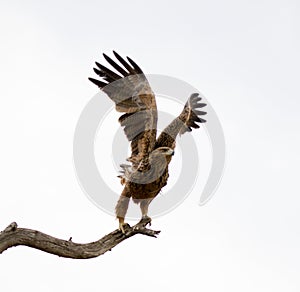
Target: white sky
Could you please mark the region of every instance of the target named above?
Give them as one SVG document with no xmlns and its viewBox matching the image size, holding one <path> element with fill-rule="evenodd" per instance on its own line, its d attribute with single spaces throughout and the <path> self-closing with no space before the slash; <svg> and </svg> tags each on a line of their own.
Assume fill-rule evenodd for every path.
<svg viewBox="0 0 300 292">
<path fill-rule="evenodd" d="M 72 147 L 74 130 L 81 111 L 97 90 L 86 78 L 92 74 L 93 61 L 100 58 L 100 54 L 115 49 L 137 61 L 146 73 L 156 73 L 170 75 L 187 81 L 203 92 L 219 115 L 225 132 L 227 147 L 227 165 L 223 180 L 214 198 L 202 208 L 197 205 L 201 189 L 196 187 L 186 201 L 174 211 L 153 221 L 153 228 L 163 230 L 158 239 L 137 236 L 126 241 L 104 256 L 89 260 L 74 260 L 64 259 L 25 247 L 11 248 L 0 256 L 1 289 L 6 292 L 17 291 L 90 291 L 94 290 L 151 291 L 245 291 L 299 291 L 300 240 L 299 157 L 299 60 L 299 3 L 295 1 L 153 1 L 146 3 L 139 1 L 1 1 L 0 20 L 0 73 L 1 87 L 0 130 L 1 136 L 0 167 L 1 183 L 0 230 L 15 220 L 21 226 L 36 229 L 67 240 L 72 235 L 74 242 L 88 242 L 97 239 L 116 228 L 117 222 L 110 216 L 96 208 L 84 195 L 77 182 L 73 166 Z"/>
</svg>

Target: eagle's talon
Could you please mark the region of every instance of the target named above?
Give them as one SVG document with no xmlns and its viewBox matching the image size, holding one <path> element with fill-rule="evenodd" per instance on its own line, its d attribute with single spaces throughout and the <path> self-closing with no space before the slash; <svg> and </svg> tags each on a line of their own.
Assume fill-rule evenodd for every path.
<svg viewBox="0 0 300 292">
<path fill-rule="evenodd" d="M 151 218 L 147 216 L 148 208 L 152 200 L 159 194 L 161 190 L 167 183 L 169 175 L 168 167 L 174 153 L 176 137 L 192 130 L 201 127 L 198 125 L 207 121 L 201 117 L 207 112 L 199 110 L 207 105 L 204 103 L 198 103 L 202 99 L 198 93 L 192 93 L 185 104 L 182 112 L 165 128 L 161 134 L 157 137 L 157 109 L 155 96 L 146 78 L 134 78 L 142 74 L 143 77 L 143 72 L 137 64 L 127 56 L 127 60 L 123 59 L 119 54 L 113 51 L 115 57 L 120 64 L 117 63 L 112 59 L 103 53 L 105 59 L 116 71 L 112 71 L 106 67 L 96 62 L 98 69 L 94 68 L 95 73 L 101 77 L 101 81 L 90 77 L 90 81 L 99 87 L 102 91 L 106 93 L 116 106 L 116 110 L 122 114 L 119 121 L 124 130 L 127 137 L 131 144 L 131 154 L 128 160 L 130 164 L 121 164 L 121 184 L 125 186 L 116 205 L 115 210 L 116 216 L 120 221 L 119 230 L 126 236 L 126 229 L 129 235 L 133 228 L 125 227 L 124 219 L 128 208 L 130 197 L 136 203 L 140 203 L 140 208 L 143 216 L 135 229 L 144 229 L 149 224 L 151 227 Z M 106 86 L 115 82 L 119 82 L 117 86 L 111 86 L 109 91 Z M 128 98 L 127 90 L 137 92 Z M 124 84 L 127 89 L 125 91 L 120 89 Z M 130 77 L 129 83 L 127 77 Z"/>
<path fill-rule="evenodd" d="M 148 216 L 146 215 L 142 217 L 140 221 L 139 221 L 137 225 L 142 225 L 147 226 L 149 224 L 150 227 L 151 225 L 151 223 L 152 219 Z"/>
<path fill-rule="evenodd" d="M 126 232 L 124 227 L 127 226 L 129 226 L 129 224 L 122 222 L 123 223 L 119 223 L 119 229 L 125 236 L 126 234 Z"/>
</svg>

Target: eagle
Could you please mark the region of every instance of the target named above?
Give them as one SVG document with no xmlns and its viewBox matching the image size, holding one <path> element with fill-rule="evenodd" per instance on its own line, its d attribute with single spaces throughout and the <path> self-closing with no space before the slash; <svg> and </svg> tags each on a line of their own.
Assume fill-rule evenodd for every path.
<svg viewBox="0 0 300 292">
<path fill-rule="evenodd" d="M 123 58 L 117 52 L 113 51 L 115 60 L 103 53 L 104 58 L 111 67 L 111 69 L 95 61 L 96 67 L 92 69 L 100 77 L 99 79 L 89 78 L 90 81 L 100 88 L 115 104 L 115 109 L 122 114 L 119 119 L 119 123 L 123 129 L 131 147 L 131 156 L 127 158 L 128 164 L 121 164 L 120 178 L 121 183 L 124 187 L 115 207 L 115 213 L 119 223 L 119 228 L 124 234 L 125 217 L 131 197 L 134 203 L 139 204 L 142 215 L 140 222 L 151 222 L 151 218 L 148 215 L 148 207 L 152 200 L 159 194 L 161 190 L 167 183 L 169 175 L 168 167 L 174 154 L 174 150 L 176 146 L 176 137 L 192 130 L 199 128 L 199 124 L 207 121 L 201 117 L 207 113 L 201 109 L 207 105 L 200 102 L 202 98 L 196 93 L 192 93 L 188 99 L 181 113 L 157 136 L 157 124 L 158 116 L 155 96 L 145 75 L 139 66 L 130 57 Z"/>
</svg>

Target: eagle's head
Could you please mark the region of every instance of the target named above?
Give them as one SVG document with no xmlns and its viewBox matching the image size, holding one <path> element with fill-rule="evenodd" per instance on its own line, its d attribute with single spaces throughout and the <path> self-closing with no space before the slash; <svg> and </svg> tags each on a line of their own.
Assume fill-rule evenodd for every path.
<svg viewBox="0 0 300 292">
<path fill-rule="evenodd" d="M 169 147 L 160 147 L 156 149 L 151 153 L 151 156 L 158 156 L 162 157 L 164 156 L 166 157 L 174 155 L 174 153 L 175 153 L 173 149 Z"/>
<path fill-rule="evenodd" d="M 174 154 L 175 153 L 173 149 L 169 147 L 160 147 L 151 152 L 149 159 L 151 165 L 152 164 L 158 164 L 167 166 L 171 160 L 171 159 Z"/>
<path fill-rule="evenodd" d="M 151 152 L 151 153 L 149 157 L 150 170 L 151 174 L 151 179 L 153 180 L 159 178 L 166 170 L 170 162 L 173 155 L 174 155 L 174 151 L 172 148 L 168 147 L 160 147 Z"/>
<path fill-rule="evenodd" d="M 143 160 L 140 164 L 138 170 L 133 173 L 130 178 L 131 180 L 132 181 L 138 184 L 148 184 L 153 182 L 160 178 L 167 170 L 168 168 L 168 164 L 170 163 L 172 155 L 174 155 L 174 151 L 172 148 L 166 147 L 159 147 L 150 153 L 149 158 L 148 163 L 143 165 L 142 166 Z M 145 165 L 146 165 L 147 168 L 141 169 Z"/>
</svg>

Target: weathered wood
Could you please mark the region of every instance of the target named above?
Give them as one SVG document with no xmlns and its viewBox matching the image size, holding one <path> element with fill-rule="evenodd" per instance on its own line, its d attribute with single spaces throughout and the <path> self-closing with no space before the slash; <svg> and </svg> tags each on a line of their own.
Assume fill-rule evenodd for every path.
<svg viewBox="0 0 300 292">
<path fill-rule="evenodd" d="M 97 241 L 84 244 L 74 243 L 71 238 L 68 240 L 59 239 L 38 231 L 24 228 L 18 228 L 17 223 L 13 222 L 0 233 L 0 254 L 4 251 L 11 247 L 22 245 L 37 249 L 49 253 L 62 257 L 78 259 L 85 259 L 97 257 L 112 249 L 114 247 L 123 241 L 137 234 L 141 234 L 153 237 L 155 237 L 161 232 L 146 228 L 146 226 L 151 220 L 134 225 L 132 228 L 127 224 L 125 227 L 125 235 L 118 229 L 108 234 Z"/>
</svg>

